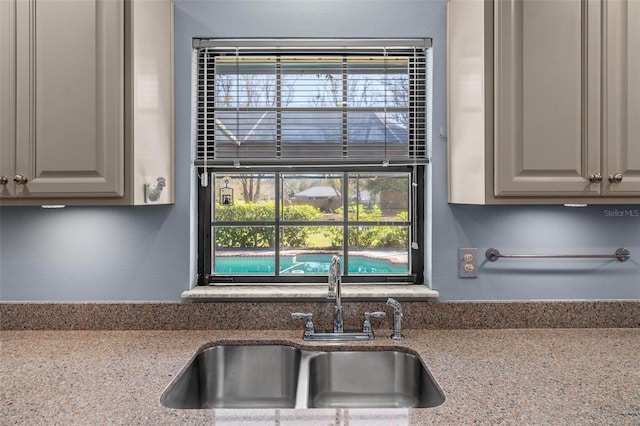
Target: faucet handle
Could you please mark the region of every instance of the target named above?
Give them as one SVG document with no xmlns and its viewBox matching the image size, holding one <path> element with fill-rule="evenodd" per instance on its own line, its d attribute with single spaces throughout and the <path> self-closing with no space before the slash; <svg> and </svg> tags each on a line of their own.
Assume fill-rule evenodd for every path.
<svg viewBox="0 0 640 426">
<path fill-rule="evenodd" d="M 313 320 L 312 322 L 313 314 L 311 313 L 302 313 L 296 312 L 298 313 L 292 313 L 291 316 L 294 319 L 305 319 L 306 321 L 304 333 L 304 336 L 308 336 L 314 333 L 315 332 L 314 327 Z"/>
<path fill-rule="evenodd" d="M 377 312 L 365 312 L 364 317 L 365 315 L 365 318 L 362 331 L 365 333 L 371 333 L 372 331 L 370 320 L 371 317 L 376 318 L 385 318 L 387 313 L 379 311 L 375 311 Z"/>
</svg>

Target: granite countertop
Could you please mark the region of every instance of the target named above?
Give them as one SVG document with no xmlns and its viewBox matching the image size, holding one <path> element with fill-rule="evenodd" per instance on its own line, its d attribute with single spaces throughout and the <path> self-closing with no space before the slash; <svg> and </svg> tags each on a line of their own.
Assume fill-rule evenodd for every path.
<svg viewBox="0 0 640 426">
<path fill-rule="evenodd" d="M 445 403 L 437 408 L 361 410 L 348 409 L 180 410 L 164 408 L 159 401 L 160 394 L 200 347 L 213 341 L 246 340 L 289 342 L 304 348 L 319 348 L 327 344 L 302 342 L 300 330 L 264 331 L 203 330 L 181 331 L 0 331 L 0 425 L 25 424 L 145 424 L 156 425 L 179 424 L 254 425 L 352 425 L 491 424 L 595 424 L 640 425 L 640 329 L 525 329 L 485 330 L 404 330 L 405 339 L 398 343 L 386 338 L 387 330 L 377 331 L 378 337 L 372 342 L 348 343 L 344 346 L 403 346 L 418 352 L 447 395 Z"/>
</svg>

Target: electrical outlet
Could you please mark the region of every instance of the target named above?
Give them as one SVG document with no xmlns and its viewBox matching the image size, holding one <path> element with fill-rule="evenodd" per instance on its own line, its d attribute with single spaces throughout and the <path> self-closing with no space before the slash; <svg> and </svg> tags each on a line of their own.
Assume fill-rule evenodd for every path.
<svg viewBox="0 0 640 426">
<path fill-rule="evenodd" d="M 459 278 L 474 278 L 478 277 L 478 248 L 458 248 L 458 274 Z"/>
</svg>

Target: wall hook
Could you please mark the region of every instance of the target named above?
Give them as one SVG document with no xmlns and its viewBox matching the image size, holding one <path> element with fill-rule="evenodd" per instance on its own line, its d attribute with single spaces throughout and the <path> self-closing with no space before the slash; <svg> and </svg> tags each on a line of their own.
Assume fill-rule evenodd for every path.
<svg viewBox="0 0 640 426">
<path fill-rule="evenodd" d="M 147 184 L 145 186 L 145 202 L 150 203 L 158 201 L 166 184 L 166 179 L 163 177 L 158 177 L 155 185 Z"/>
</svg>

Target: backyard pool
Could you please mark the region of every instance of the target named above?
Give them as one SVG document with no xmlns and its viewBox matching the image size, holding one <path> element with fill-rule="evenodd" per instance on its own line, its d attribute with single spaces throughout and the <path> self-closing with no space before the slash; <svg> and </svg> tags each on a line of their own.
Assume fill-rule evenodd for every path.
<svg viewBox="0 0 640 426">
<path fill-rule="evenodd" d="M 262 255 L 258 256 L 244 255 L 221 255 L 214 258 L 214 270 L 216 274 L 264 274 L 273 275 L 275 270 L 275 256 Z M 331 254 L 299 254 L 291 256 L 285 255 L 280 257 L 280 275 L 306 274 L 318 274 L 323 275 L 327 274 L 332 256 Z M 392 261 L 386 258 L 377 258 L 353 254 L 349 256 L 348 274 L 408 274 L 408 263 L 404 262 Z"/>
</svg>

